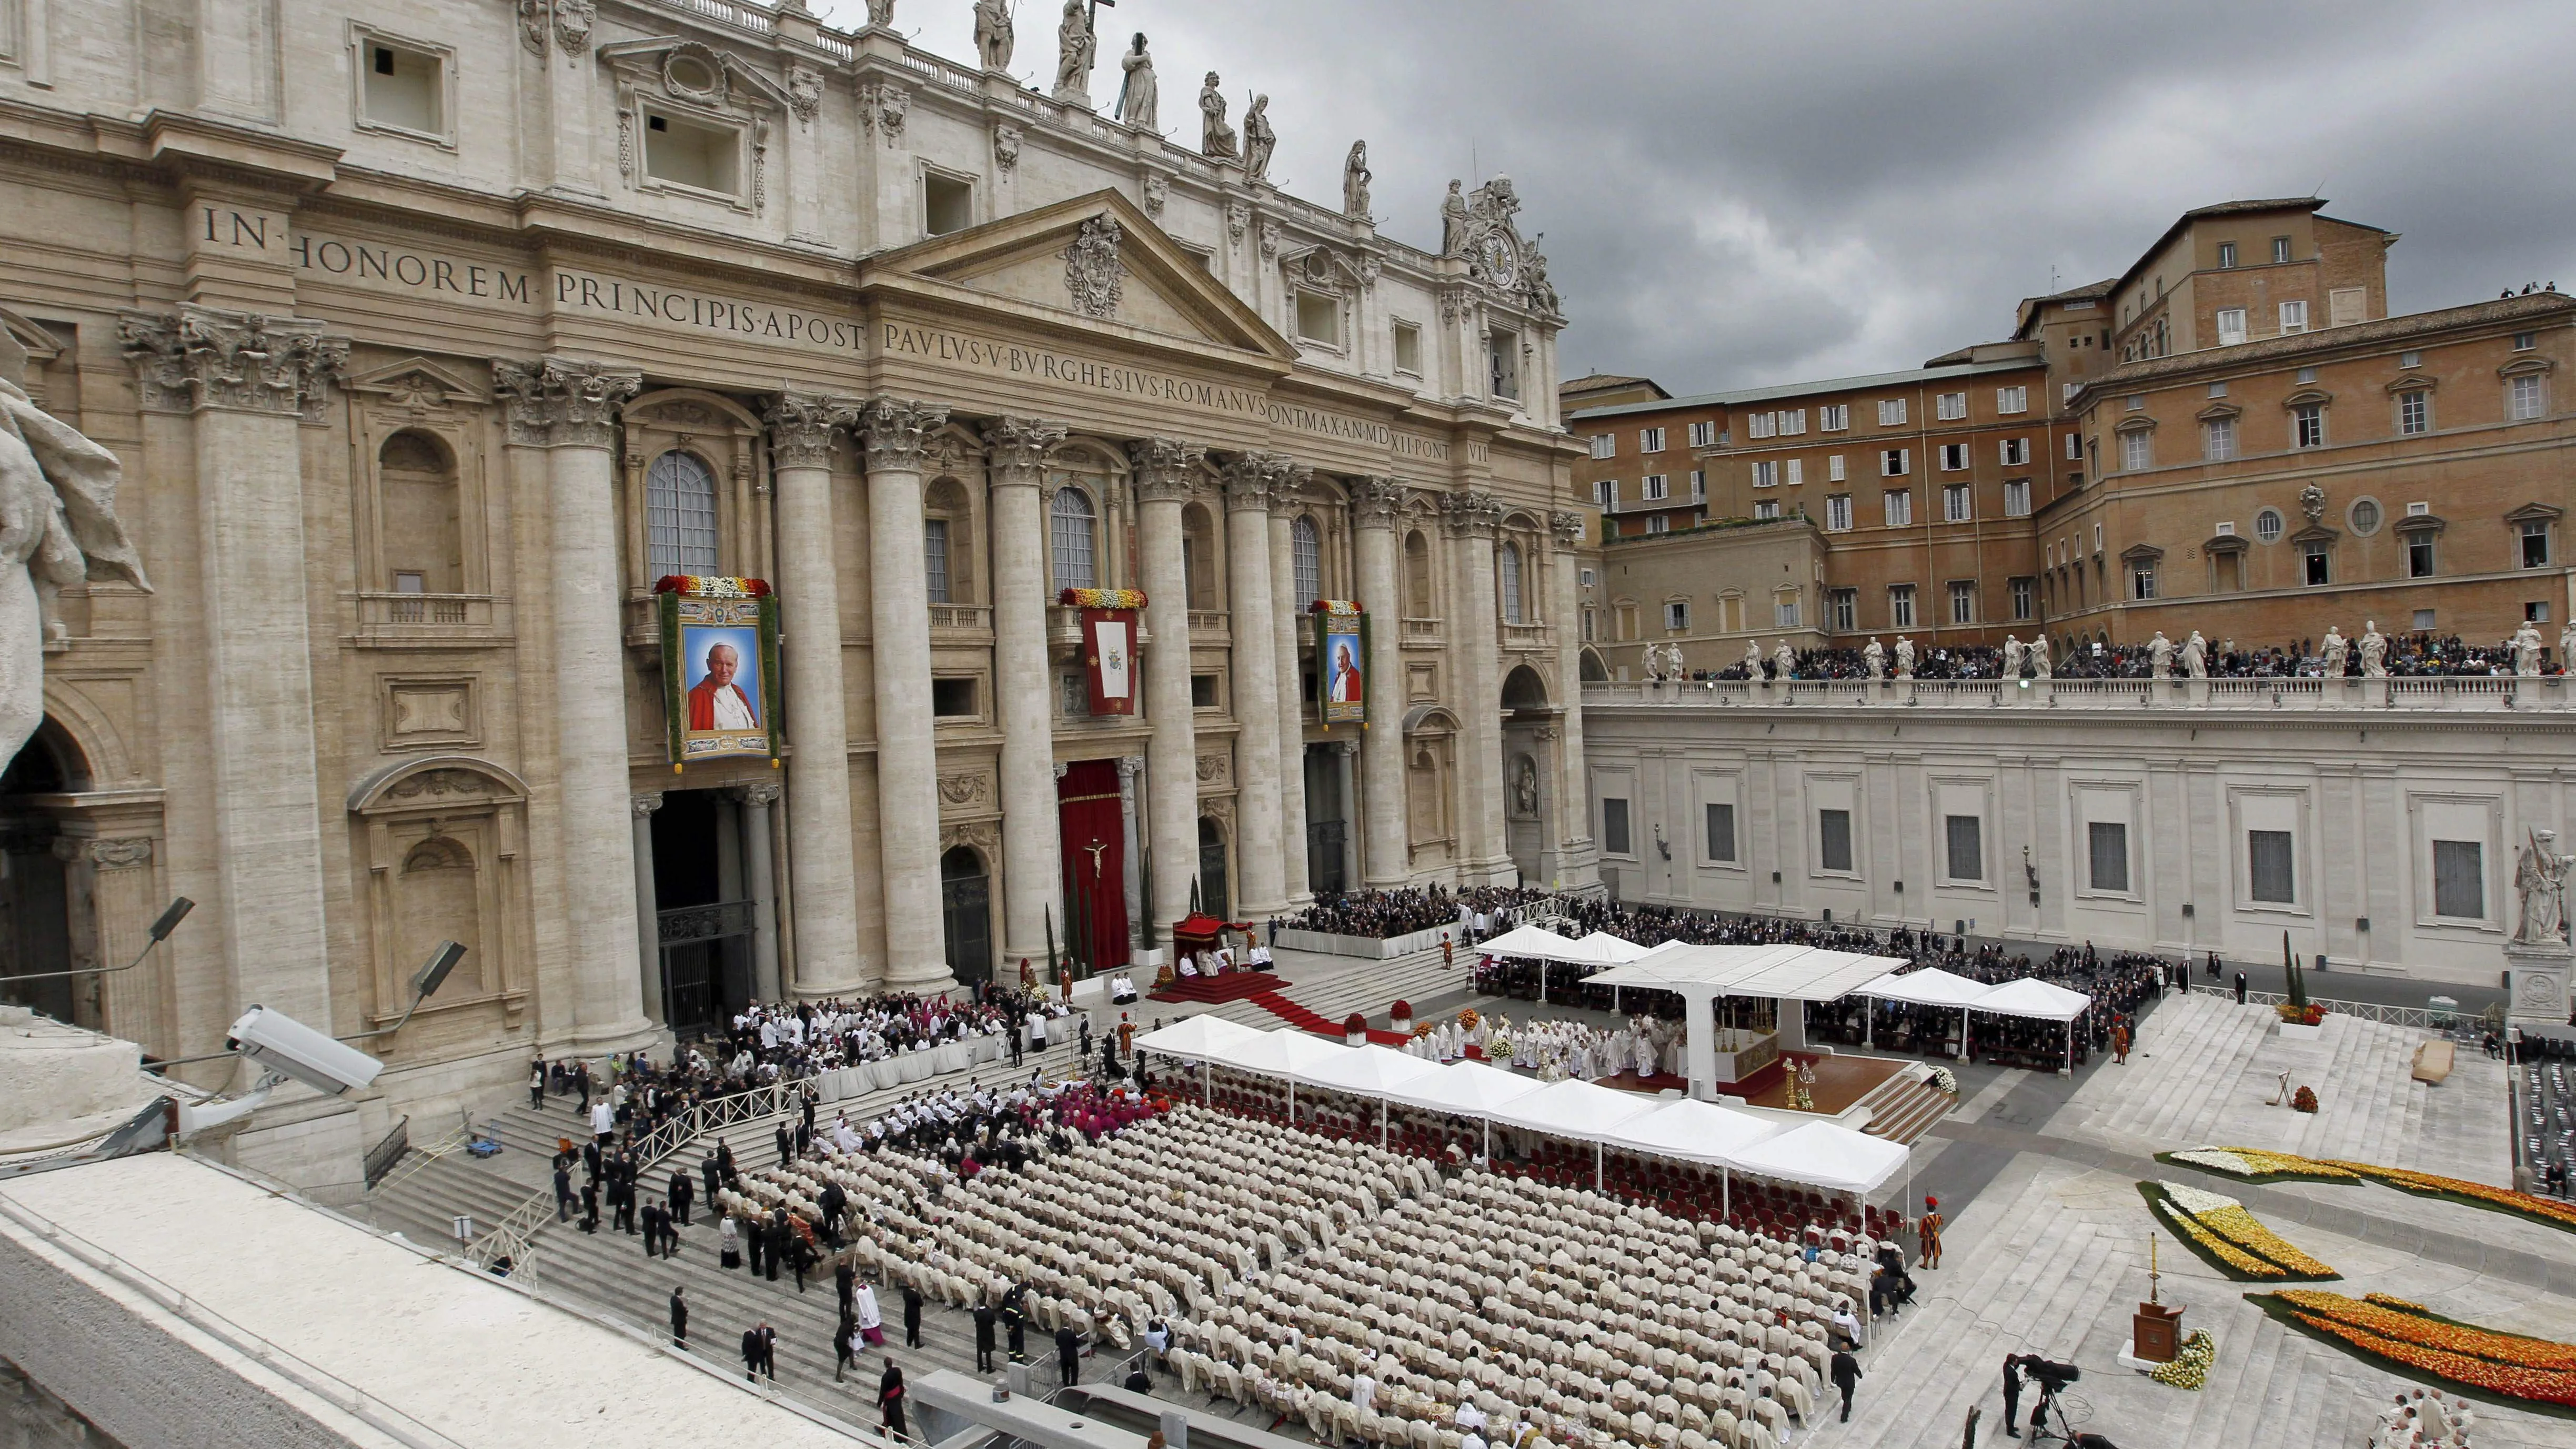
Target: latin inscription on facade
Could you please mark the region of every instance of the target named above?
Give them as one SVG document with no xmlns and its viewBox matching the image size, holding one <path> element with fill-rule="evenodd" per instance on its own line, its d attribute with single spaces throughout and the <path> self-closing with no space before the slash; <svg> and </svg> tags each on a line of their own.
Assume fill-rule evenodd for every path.
<svg viewBox="0 0 2576 1449">
<path fill-rule="evenodd" d="M 1184 406 L 1235 417 L 1266 418 L 1269 409 L 1262 393 L 1096 358 L 1090 358 L 916 325 L 888 322 L 882 325 L 882 355 L 919 357 L 991 375 L 1040 380 L 1088 390 Z"/>
</svg>

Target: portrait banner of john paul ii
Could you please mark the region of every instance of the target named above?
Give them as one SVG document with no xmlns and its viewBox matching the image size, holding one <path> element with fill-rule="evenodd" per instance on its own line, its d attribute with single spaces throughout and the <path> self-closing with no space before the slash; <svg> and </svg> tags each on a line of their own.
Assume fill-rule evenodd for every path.
<svg viewBox="0 0 2576 1449">
<path fill-rule="evenodd" d="M 1312 607 L 1316 630 L 1316 685 L 1321 719 L 1327 727 L 1342 723 L 1367 723 L 1368 618 L 1355 601 L 1318 600 Z"/>
<path fill-rule="evenodd" d="M 694 762 L 749 756 L 778 760 L 781 738 L 775 690 L 778 679 L 776 601 L 763 580 L 674 575 L 657 584 L 664 655 L 664 693 L 671 758 L 676 770 Z"/>
</svg>

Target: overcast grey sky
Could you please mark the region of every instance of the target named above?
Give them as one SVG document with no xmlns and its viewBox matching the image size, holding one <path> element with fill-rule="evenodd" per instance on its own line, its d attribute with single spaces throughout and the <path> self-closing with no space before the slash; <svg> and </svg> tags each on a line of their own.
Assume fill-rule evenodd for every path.
<svg viewBox="0 0 2576 1449">
<path fill-rule="evenodd" d="M 1337 202 L 1340 160 L 1354 137 L 1371 141 L 1375 205 L 1390 235 L 1435 247 L 1446 179 L 1509 172 L 1519 188 L 1524 233 L 1540 231 L 1571 321 L 1560 350 L 1566 372 L 1643 372 L 1679 393 L 1907 367 L 1961 344 L 2007 335 L 2020 297 L 2116 274 L 2184 208 L 2232 198 L 2320 193 L 2332 214 L 2404 233 L 2391 258 L 2392 308 L 2401 312 L 2473 301 L 2530 280 L 2576 289 L 2576 185 L 2566 152 L 2576 126 L 2576 3 L 2530 0 L 2427 6 L 2415 0 L 2188 0 L 1756 5 L 1657 0 L 1122 0 L 1106 11 L 1095 94 L 1116 95 L 1115 54 L 1134 30 L 1148 33 L 1177 140 L 1195 143 L 1197 78 L 1218 69 L 1240 115 L 1246 90 L 1266 90 L 1281 141 L 1272 176 L 1299 196 Z M 970 0 L 898 0 L 897 24 L 927 49 L 972 61 Z M 1015 70 L 1051 81 L 1059 3 L 1021 0 Z M 864 19 L 860 0 L 814 0 L 842 26 Z"/>
</svg>

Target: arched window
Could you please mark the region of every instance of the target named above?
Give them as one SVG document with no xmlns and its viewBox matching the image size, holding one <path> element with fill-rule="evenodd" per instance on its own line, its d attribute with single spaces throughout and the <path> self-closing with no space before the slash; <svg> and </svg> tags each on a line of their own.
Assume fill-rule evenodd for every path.
<svg viewBox="0 0 2576 1449">
<path fill-rule="evenodd" d="M 1088 493 L 1070 485 L 1058 488 L 1051 507 L 1051 540 L 1054 558 L 1054 583 L 1057 590 L 1098 588 L 1094 531 L 1095 512 Z"/>
<path fill-rule="evenodd" d="M 1523 623 L 1523 585 L 1521 553 L 1516 543 L 1506 542 L 1499 549 L 1498 576 L 1502 616 L 1506 622 L 1516 624 Z"/>
<path fill-rule="evenodd" d="M 1312 517 L 1299 516 L 1292 526 L 1293 583 L 1295 595 L 1291 605 L 1300 611 L 1321 596 L 1320 534 Z"/>
<path fill-rule="evenodd" d="M 646 479 L 649 571 L 654 579 L 670 575 L 711 575 L 719 573 L 715 477 L 705 462 L 693 454 L 673 449 L 654 459 Z"/>
</svg>

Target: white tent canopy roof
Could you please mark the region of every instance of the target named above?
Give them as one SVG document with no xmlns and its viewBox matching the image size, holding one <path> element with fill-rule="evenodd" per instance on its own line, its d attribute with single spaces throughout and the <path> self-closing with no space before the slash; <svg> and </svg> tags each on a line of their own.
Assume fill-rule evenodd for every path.
<svg viewBox="0 0 2576 1449">
<path fill-rule="evenodd" d="M 1712 945 L 1675 941 L 1658 946 L 1628 964 L 1591 976 L 1589 985 L 1681 990 L 1704 989 L 1727 995 L 1819 1001 L 1832 1001 L 1906 963 L 1903 959 L 1829 950 L 1796 944 Z"/>
<path fill-rule="evenodd" d="M 1470 1060 L 1462 1060 L 1400 1085 L 1385 1094 L 1390 1101 L 1407 1106 L 1479 1117 L 1489 1116 L 1504 1105 L 1533 1094 L 1544 1086 L 1537 1079 Z"/>
<path fill-rule="evenodd" d="M 1859 989 L 1859 994 L 1890 1000 L 1939 1007 L 1963 1007 L 1976 1005 L 1994 989 L 1988 985 L 1933 967 L 1898 975 L 1890 974 L 1864 984 Z"/>
<path fill-rule="evenodd" d="M 1865 1195 L 1877 1189 L 1906 1165 L 1909 1149 L 1829 1122 L 1806 1123 L 1730 1154 L 1727 1164 L 1744 1173 Z"/>
<path fill-rule="evenodd" d="M 1202 1014 L 1181 1019 L 1173 1024 L 1139 1036 L 1133 1044 L 1140 1049 L 1187 1059 L 1226 1059 L 1265 1036 L 1266 1032 L 1212 1015 Z"/>
<path fill-rule="evenodd" d="M 1970 1005 L 1977 1012 L 2065 1021 L 2074 1020 L 2089 1006 L 2091 998 L 2086 994 L 2034 978 L 2022 978 L 1991 989 Z"/>
<path fill-rule="evenodd" d="M 1256 1039 L 1242 1043 L 1228 1052 L 1222 1065 L 1257 1074 L 1303 1080 L 1308 1073 L 1353 1050 L 1297 1029 L 1285 1029 L 1256 1034 Z"/>
<path fill-rule="evenodd" d="M 1523 925 L 1477 944 L 1473 949 L 1485 955 L 1538 958 L 1556 960 L 1569 959 L 1563 954 L 1575 945 L 1567 938 L 1535 925 Z"/>
<path fill-rule="evenodd" d="M 1563 1137 L 1600 1142 L 1616 1141 L 1618 1129 L 1630 1120 L 1655 1109 L 1660 1103 L 1655 1097 L 1603 1087 L 1587 1081 L 1571 1078 L 1554 1082 L 1485 1114 L 1494 1122 Z"/>
<path fill-rule="evenodd" d="M 1713 1165 L 1725 1165 L 1734 1152 L 1781 1133 L 1783 1123 L 1701 1101 L 1685 1098 L 1659 1107 L 1624 1124 L 1606 1140 L 1609 1146 Z"/>
<path fill-rule="evenodd" d="M 1631 962 L 1649 953 L 1650 949 L 1602 931 L 1594 931 L 1579 939 L 1575 945 L 1594 951 L 1605 964 L 1619 965 Z"/>
<path fill-rule="evenodd" d="M 1293 1073 L 1300 1084 L 1382 1098 L 1397 1087 L 1444 1070 L 1436 1063 L 1373 1043 L 1356 1048 L 1338 1047 L 1339 1055 L 1321 1060 L 1317 1065 Z"/>
</svg>

